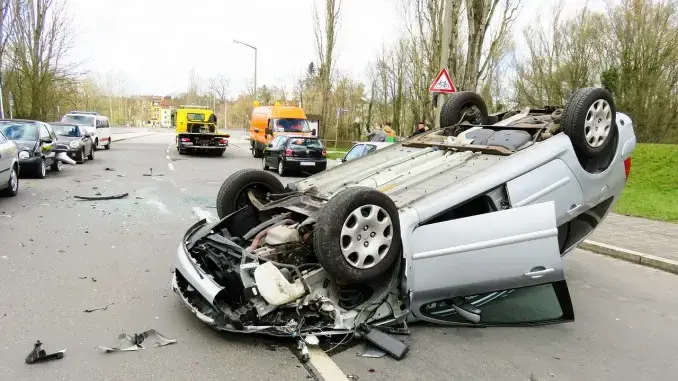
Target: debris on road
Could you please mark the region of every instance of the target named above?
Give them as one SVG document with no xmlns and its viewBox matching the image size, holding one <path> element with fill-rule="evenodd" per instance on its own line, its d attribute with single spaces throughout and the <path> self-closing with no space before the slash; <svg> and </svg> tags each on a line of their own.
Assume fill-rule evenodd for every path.
<svg viewBox="0 0 678 381">
<path fill-rule="evenodd" d="M 82 312 L 89 313 L 101 310 L 107 310 L 109 306 L 109 304 L 108 304 L 103 307 L 98 307 L 90 309 L 86 309 Z"/>
<path fill-rule="evenodd" d="M 113 168 L 107 167 L 103 170 L 108 171 L 115 171 L 115 169 Z"/>
<path fill-rule="evenodd" d="M 103 350 L 106 353 L 125 351 L 134 351 L 147 348 L 141 344 L 145 341 L 150 340 L 154 341 L 153 347 L 157 347 L 164 346 L 176 343 L 176 340 L 165 336 L 158 332 L 154 328 L 138 334 L 134 334 L 134 336 L 130 336 L 125 333 L 121 333 L 118 337 L 121 341 L 116 347 L 108 347 L 100 346 L 99 348 Z"/>
<path fill-rule="evenodd" d="M 45 350 L 41 349 L 42 344 L 39 339 L 34 345 L 33 349 L 28 355 L 24 361 L 28 364 L 32 364 L 40 362 L 43 362 L 56 359 L 63 359 L 66 349 L 49 354 L 47 354 Z"/>
<path fill-rule="evenodd" d="M 153 169 L 151 168 L 149 168 L 149 173 L 145 173 L 142 175 L 147 177 L 160 176 L 164 176 L 164 174 L 162 173 L 153 174 Z"/>
<path fill-rule="evenodd" d="M 122 174 L 117 174 L 118 177 L 126 177 L 126 175 Z"/>
<path fill-rule="evenodd" d="M 115 195 L 107 196 L 103 196 L 102 197 L 100 193 L 98 193 L 94 196 L 77 196 L 79 195 L 74 196 L 75 198 L 83 200 L 93 201 L 110 200 L 126 198 L 130 194 L 128 193 L 124 193 Z"/>
<path fill-rule="evenodd" d="M 79 279 L 88 279 L 88 277 L 86 276 L 82 277 L 79 277 Z"/>
</svg>

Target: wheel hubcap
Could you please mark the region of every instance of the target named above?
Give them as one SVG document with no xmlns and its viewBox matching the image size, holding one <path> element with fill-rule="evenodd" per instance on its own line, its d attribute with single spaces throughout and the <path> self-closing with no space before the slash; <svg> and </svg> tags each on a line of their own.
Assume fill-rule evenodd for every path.
<svg viewBox="0 0 678 381">
<path fill-rule="evenodd" d="M 62 168 L 62 163 L 61 161 L 57 161 L 57 168 L 59 172 Z"/>
<path fill-rule="evenodd" d="M 586 114 L 585 127 L 585 137 L 588 145 L 593 148 L 600 147 L 607 139 L 610 133 L 612 122 L 612 114 L 610 105 L 605 99 L 598 99 L 591 105 Z"/>
<path fill-rule="evenodd" d="M 41 160 L 41 174 L 44 176 L 46 173 L 46 167 L 44 159 L 42 162 Z"/>
<path fill-rule="evenodd" d="M 368 269 L 373 267 L 379 263 L 389 251 L 393 238 L 393 228 L 392 221 L 388 213 L 381 207 L 374 205 L 367 205 L 359 207 L 349 214 L 342 227 L 340 239 L 340 245 L 342 253 L 347 262 L 357 269 Z"/>
<path fill-rule="evenodd" d="M 283 171 L 283 165 L 281 161 L 278 166 L 278 170 L 280 174 L 281 173 L 282 175 Z"/>
</svg>

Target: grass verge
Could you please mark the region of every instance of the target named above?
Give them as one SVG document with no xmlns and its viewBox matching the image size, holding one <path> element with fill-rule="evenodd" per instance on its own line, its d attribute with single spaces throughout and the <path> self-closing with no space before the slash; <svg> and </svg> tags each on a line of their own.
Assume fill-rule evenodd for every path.
<svg viewBox="0 0 678 381">
<path fill-rule="evenodd" d="M 634 216 L 663 221 L 678 222 L 678 145 L 660 144 L 638 144 L 632 155 L 632 163 L 630 176 L 627 184 L 614 211 L 619 214 Z"/>
</svg>

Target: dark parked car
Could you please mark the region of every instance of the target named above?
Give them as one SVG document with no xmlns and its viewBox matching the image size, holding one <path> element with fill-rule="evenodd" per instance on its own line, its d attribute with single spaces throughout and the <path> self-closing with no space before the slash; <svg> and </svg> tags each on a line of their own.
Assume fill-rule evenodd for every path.
<svg viewBox="0 0 678 381">
<path fill-rule="evenodd" d="M 279 175 L 283 176 L 288 173 L 293 171 L 300 172 L 316 173 L 324 171 L 327 168 L 326 151 L 321 141 L 317 138 L 289 136 L 278 136 L 268 145 L 263 154 L 262 165 L 264 170 L 271 168 L 277 168 Z"/>
<path fill-rule="evenodd" d="M 94 145 L 91 138 L 91 134 L 87 131 L 85 126 L 81 126 L 73 124 L 63 123 L 51 123 L 52 126 L 57 136 L 57 143 L 55 148 L 55 152 L 65 152 L 71 158 L 80 164 L 84 163 L 87 160 L 94 160 Z"/>
<path fill-rule="evenodd" d="M 0 130 L 6 137 L 14 142 L 18 148 L 19 152 L 20 172 L 21 175 L 32 175 L 38 178 L 45 178 L 47 167 L 54 171 L 61 171 L 62 167 L 62 162 L 56 159 L 56 155 L 54 148 L 57 138 L 56 134 L 48 124 L 39 121 L 23 120 L 0 120 Z"/>
<path fill-rule="evenodd" d="M 6 138 L 4 134 L 0 131 L 0 195 L 11 197 L 15 196 L 18 192 L 19 184 L 18 175 L 19 171 L 18 152 L 16 144 L 10 140 Z"/>
</svg>

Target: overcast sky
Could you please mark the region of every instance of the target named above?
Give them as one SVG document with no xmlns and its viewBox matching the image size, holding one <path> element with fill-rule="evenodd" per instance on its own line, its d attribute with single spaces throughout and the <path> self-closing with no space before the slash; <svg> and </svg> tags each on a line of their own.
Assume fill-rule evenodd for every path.
<svg viewBox="0 0 678 381">
<path fill-rule="evenodd" d="M 76 45 L 71 54 L 73 58 L 83 62 L 85 69 L 98 73 L 105 73 L 112 70 L 125 73 L 128 92 L 162 95 L 186 90 L 190 70 L 194 67 L 199 77 L 206 78 L 221 72 L 230 78 L 233 96 L 242 91 L 253 76 L 253 50 L 232 42 L 235 38 L 258 47 L 258 85 L 287 85 L 289 91 L 295 79 L 299 77 L 311 61 L 317 61 L 313 31 L 313 0 L 72 0 L 68 0 L 68 12 L 73 21 Z M 401 29 L 400 0 L 344 0 L 337 46 L 337 69 L 363 79 L 369 61 L 382 46 L 396 40 Z M 555 0 L 523 0 L 520 18 L 513 29 L 517 44 L 521 47 L 522 29 L 550 13 Z M 585 4 L 587 0 L 567 0 L 566 14 L 573 14 Z M 589 7 L 602 8 L 604 0 L 588 0 Z"/>
</svg>

